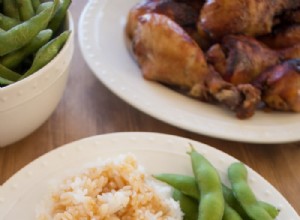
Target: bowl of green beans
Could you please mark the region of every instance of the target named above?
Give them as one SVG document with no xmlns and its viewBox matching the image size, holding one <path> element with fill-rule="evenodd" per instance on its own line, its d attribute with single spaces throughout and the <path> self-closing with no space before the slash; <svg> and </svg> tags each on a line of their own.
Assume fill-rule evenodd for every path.
<svg viewBox="0 0 300 220">
<path fill-rule="evenodd" d="M 71 13 L 68 10 L 71 0 L 55 0 L 51 1 L 29 0 L 0 0 L 0 111 L 0 148 L 18 141 L 31 133 L 44 123 L 53 112 L 58 104 L 65 89 L 66 82 L 68 78 L 71 61 L 74 51 L 74 26 Z"/>
</svg>

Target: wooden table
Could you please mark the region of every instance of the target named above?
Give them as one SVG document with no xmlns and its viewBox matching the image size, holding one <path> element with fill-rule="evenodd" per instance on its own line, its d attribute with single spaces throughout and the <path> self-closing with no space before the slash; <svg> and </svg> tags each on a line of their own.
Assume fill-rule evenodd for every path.
<svg viewBox="0 0 300 220">
<path fill-rule="evenodd" d="M 259 144 L 251 144 L 227 141 L 195 134 L 166 124 L 151 117 L 135 109 L 114 95 L 103 85 L 99 81 L 92 73 L 85 63 L 78 47 L 78 42 L 76 36 L 76 49 L 72 64 L 71 72 L 63 98 L 56 110 L 48 120 L 36 131 L 26 138 L 16 143 L 4 148 L 0 148 L 0 184 L 4 183 L 10 177 L 23 167 L 38 157 L 66 143 L 90 136 L 114 132 L 129 131 L 141 131 L 158 132 L 176 135 L 193 139 L 205 143 L 223 151 L 239 159 L 251 167 L 263 176 L 281 192 L 292 205 L 300 214 L 300 143 L 280 144 L 265 145 Z M 71 8 L 74 18 L 77 27 L 79 17 L 86 1 L 73 1 Z"/>
</svg>

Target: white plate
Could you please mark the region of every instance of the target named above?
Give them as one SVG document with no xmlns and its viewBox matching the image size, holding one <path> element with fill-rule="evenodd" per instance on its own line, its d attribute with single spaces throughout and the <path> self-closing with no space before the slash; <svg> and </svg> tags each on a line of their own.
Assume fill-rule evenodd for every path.
<svg viewBox="0 0 300 220">
<path fill-rule="evenodd" d="M 175 126 L 197 133 L 224 139 L 256 143 L 275 143 L 296 141 L 300 140 L 300 114 L 286 113 L 269 113 L 257 112 L 255 116 L 248 120 L 240 120 L 235 117 L 233 113 L 214 105 L 203 103 L 184 96 L 165 87 L 157 83 L 150 82 L 143 79 L 138 67 L 126 49 L 123 36 L 123 31 L 128 11 L 134 4 L 141 0 L 90 0 L 82 13 L 78 29 L 80 46 L 84 57 L 94 74 L 111 90 L 118 96 L 136 108 L 160 120 Z"/>
<path fill-rule="evenodd" d="M 31 163 L 21 170 L 6 182 L 0 189 L 0 220 L 30 220 L 34 219 L 36 206 L 47 193 L 49 182 L 54 179 L 60 178 L 69 171 L 77 168 L 81 168 L 86 164 L 101 159 L 111 158 L 129 152 L 133 153 L 137 158 L 140 164 L 145 167 L 147 172 L 152 173 L 172 172 L 186 174 L 192 174 L 189 156 L 186 153 L 189 148 L 190 143 L 201 153 L 206 156 L 218 170 L 224 183 L 229 184 L 226 177 L 227 167 L 236 159 L 214 148 L 189 139 L 168 135 L 153 133 L 120 133 L 101 135 L 88 138 L 71 143 L 52 151 Z M 277 220 L 299 220 L 300 218 L 295 211 L 279 192 L 262 177 L 250 168 L 248 168 L 249 174 L 249 183 L 260 200 L 269 202 L 282 209 Z"/>
</svg>

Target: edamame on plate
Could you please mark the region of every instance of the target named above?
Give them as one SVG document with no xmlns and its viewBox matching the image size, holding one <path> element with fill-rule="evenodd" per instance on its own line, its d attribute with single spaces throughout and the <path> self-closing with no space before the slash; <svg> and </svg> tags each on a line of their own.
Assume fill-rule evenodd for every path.
<svg viewBox="0 0 300 220">
<path fill-rule="evenodd" d="M 0 4 L 0 87 L 7 86 L 31 75 L 49 63 L 59 52 L 67 40 L 70 32 L 63 29 L 64 22 L 67 11 L 71 3 L 71 0 L 55 0 L 51 1 L 31 0 L 3 0 Z"/>
<path fill-rule="evenodd" d="M 274 219 L 278 216 L 280 209 L 269 203 L 257 200 L 257 199 L 247 181 L 248 174 L 246 166 L 239 162 L 234 162 L 228 166 L 228 175 L 232 189 L 223 184 L 216 168 L 201 154 L 200 154 L 192 147 L 191 151 L 187 153 L 191 156 L 191 163 L 194 175 L 190 176 L 168 173 L 154 175 L 155 178 L 166 183 L 174 188 L 173 198 L 179 202 L 184 215 L 184 220 L 240 220 L 244 219 L 263 220 L 269 220 Z"/>
</svg>

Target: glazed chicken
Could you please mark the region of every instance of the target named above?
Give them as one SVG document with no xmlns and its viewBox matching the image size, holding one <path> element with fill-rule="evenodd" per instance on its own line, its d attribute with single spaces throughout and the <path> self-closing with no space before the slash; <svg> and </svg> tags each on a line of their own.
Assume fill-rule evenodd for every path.
<svg viewBox="0 0 300 220">
<path fill-rule="evenodd" d="M 254 83 L 262 92 L 262 99 L 269 108 L 284 111 L 289 111 L 300 112 L 300 58 L 295 60 L 290 60 L 278 65 L 273 67 L 266 71 L 262 73 L 259 77 Z"/>
<path fill-rule="evenodd" d="M 300 112 L 300 81 L 299 77 L 300 41 L 300 1 L 290 0 L 203 0 L 145 0 L 132 8 L 128 14 L 125 32 L 127 39 L 127 46 L 137 62 L 145 79 L 159 82 L 196 99 L 211 103 L 220 104 L 234 111 L 238 118 L 244 119 L 252 116 L 257 108 L 263 104 L 271 109 Z"/>
<path fill-rule="evenodd" d="M 224 79 L 236 85 L 250 83 L 262 72 L 267 68 L 279 63 L 280 59 L 279 53 L 268 48 L 264 45 L 251 37 L 239 35 L 239 36 L 230 35 L 225 37 L 221 45 L 218 44 L 211 47 L 207 53 L 207 61 L 214 66 L 217 71 L 222 75 Z"/>
<path fill-rule="evenodd" d="M 165 16 L 152 13 L 150 14 L 146 14 L 140 17 L 139 20 L 132 43 L 133 52 L 142 70 L 143 75 L 147 79 L 156 80 L 171 85 L 179 85 L 184 89 L 190 89 L 200 81 L 204 81 L 202 77 L 207 75 L 209 70 L 203 54 L 196 43 L 191 38 L 182 28 Z"/>
<path fill-rule="evenodd" d="M 204 30 L 208 32 L 211 37 L 217 40 L 221 40 L 224 36 L 232 34 L 242 34 L 250 36 L 257 36 L 271 33 L 275 21 L 275 17 L 285 11 L 295 9 L 300 6 L 300 1 L 292 0 L 221 0 L 208 0 L 204 5 L 201 12 L 198 26 L 201 26 Z"/>
<path fill-rule="evenodd" d="M 291 47 L 280 50 L 278 52 L 282 60 L 297 59 L 297 58 L 300 59 L 300 43 L 297 44 Z"/>
<path fill-rule="evenodd" d="M 199 31 L 196 26 L 199 15 L 200 9 L 204 3 L 202 1 L 194 0 L 146 0 L 134 6 L 130 11 L 127 18 L 126 31 L 126 36 L 129 41 L 131 41 L 135 31 L 138 19 L 138 17 L 147 13 L 155 13 L 164 15 L 168 17 L 175 22 L 185 30 L 200 46 L 202 48 L 206 50 L 211 46 L 211 41 L 209 37 L 203 30 Z"/>
<path fill-rule="evenodd" d="M 202 51 L 195 41 L 176 23 L 166 16 L 154 13 L 150 13 L 139 17 L 137 26 L 132 41 L 132 50 L 137 61 L 145 78 L 180 88 L 185 91 L 190 95 L 203 101 L 220 103 L 235 111 L 239 118 L 246 118 L 252 116 L 260 98 L 259 91 L 250 85 L 244 85 L 236 87 L 229 83 L 223 80 L 221 76 L 211 67 L 206 62 L 205 57 Z"/>
<path fill-rule="evenodd" d="M 281 49 L 294 46 L 296 44 L 300 43 L 300 25 L 293 25 L 286 27 L 275 30 L 273 33 L 259 38 L 259 40 L 265 44 L 269 47 L 273 49 Z"/>
<path fill-rule="evenodd" d="M 283 22 L 291 24 L 300 24 L 300 10 L 298 7 L 298 9 L 290 11 L 287 11 L 282 17 Z"/>
<path fill-rule="evenodd" d="M 221 74 L 224 79 L 236 85 L 250 83 L 255 79 L 263 72 L 267 69 L 280 63 L 287 60 L 300 58 L 300 43 L 283 49 L 273 50 L 269 48 L 261 42 L 251 37 L 243 36 L 230 35 L 223 38 L 222 44 L 215 44 L 207 51 L 206 56 L 208 63 L 214 66 L 217 72 Z"/>
<path fill-rule="evenodd" d="M 129 40 L 131 40 L 134 34 L 138 21 L 138 17 L 147 13 L 155 13 L 162 14 L 167 16 L 174 21 L 183 28 L 187 27 L 188 28 L 196 24 L 198 17 L 198 10 L 189 5 L 184 2 L 177 2 L 170 0 L 147 0 L 134 6 L 130 11 L 127 19 L 126 30 L 126 34 Z"/>
</svg>

